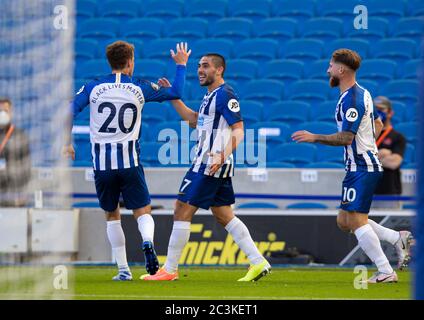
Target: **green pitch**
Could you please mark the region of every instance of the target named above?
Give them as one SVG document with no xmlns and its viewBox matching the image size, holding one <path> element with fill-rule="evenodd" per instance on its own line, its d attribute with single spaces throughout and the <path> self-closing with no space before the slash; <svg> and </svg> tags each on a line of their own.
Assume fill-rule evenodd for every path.
<svg viewBox="0 0 424 320">
<path fill-rule="evenodd" d="M 166 300 L 193 299 L 247 299 L 252 300 L 269 299 L 411 299 L 411 272 L 398 272 L 399 280 L 398 284 L 389 284 L 369 285 L 367 289 L 354 289 L 354 279 L 359 275 L 354 273 L 352 269 L 280 268 L 274 268 L 271 274 L 254 283 L 240 283 L 235 281 L 246 273 L 246 269 L 236 268 L 180 268 L 180 280 L 171 282 L 150 282 L 137 279 L 143 273 L 143 266 L 132 267 L 134 280 L 130 282 L 114 282 L 110 280 L 116 273 L 116 269 L 112 267 L 68 267 L 68 290 L 50 290 L 56 274 L 50 269 L 44 269 L 44 283 L 34 283 L 29 273 L 28 267 L 18 268 L 21 279 L 26 279 L 24 284 L 18 285 L 16 276 L 14 282 L 7 285 L 4 275 L 5 268 L 0 268 L 4 278 L 0 278 L 0 299 L 36 298 L 41 299 L 86 299 L 90 300 L 105 299 L 111 300 L 120 299 L 162 299 Z M 37 295 L 31 293 L 33 286 L 39 289 Z M 14 274 L 8 270 L 9 278 Z M 374 271 L 370 270 L 369 275 Z"/>
</svg>

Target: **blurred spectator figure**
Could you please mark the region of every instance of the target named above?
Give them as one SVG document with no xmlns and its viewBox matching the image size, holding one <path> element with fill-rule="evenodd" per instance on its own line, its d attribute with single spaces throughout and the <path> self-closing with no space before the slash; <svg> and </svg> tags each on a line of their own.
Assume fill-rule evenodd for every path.
<svg viewBox="0 0 424 320">
<path fill-rule="evenodd" d="M 402 195 L 402 189 L 400 167 L 403 161 L 404 154 L 406 147 L 406 139 L 402 134 L 393 129 L 391 121 L 394 114 L 390 100 L 387 97 L 379 96 L 374 99 L 374 104 L 379 115 L 384 125 L 380 134 L 377 138 L 378 156 L 384 169 L 383 177 L 381 178 L 374 194 L 381 195 Z M 395 207 L 400 208 L 401 201 L 397 201 L 395 202 L 386 202 L 386 206 L 383 202 L 377 203 L 379 207 Z"/>
<path fill-rule="evenodd" d="M 26 134 L 12 123 L 12 102 L 7 98 L 0 98 L 0 207 L 17 207 L 27 205 L 26 187 L 31 177 L 31 168 L 29 140 Z"/>
</svg>

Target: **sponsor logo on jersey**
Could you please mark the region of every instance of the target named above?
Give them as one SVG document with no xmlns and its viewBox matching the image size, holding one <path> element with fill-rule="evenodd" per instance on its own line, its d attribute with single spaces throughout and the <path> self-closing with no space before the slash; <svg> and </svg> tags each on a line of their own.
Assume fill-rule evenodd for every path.
<svg viewBox="0 0 424 320">
<path fill-rule="evenodd" d="M 358 118 L 358 111 L 354 108 L 349 108 L 346 113 L 346 118 L 349 122 L 353 122 L 357 120 Z"/>
<path fill-rule="evenodd" d="M 228 107 L 230 111 L 234 112 L 238 112 L 240 111 L 240 107 L 239 102 L 235 99 L 230 99 L 228 103 Z"/>
</svg>

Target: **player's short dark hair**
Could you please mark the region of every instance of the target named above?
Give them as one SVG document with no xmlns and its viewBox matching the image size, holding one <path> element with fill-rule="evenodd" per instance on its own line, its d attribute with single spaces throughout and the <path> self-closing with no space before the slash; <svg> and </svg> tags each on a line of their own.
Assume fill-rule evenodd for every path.
<svg viewBox="0 0 424 320">
<path fill-rule="evenodd" d="M 8 107 L 12 107 L 12 101 L 8 98 L 4 97 L 0 97 L 0 103 L 6 103 L 10 106 Z"/>
<path fill-rule="evenodd" d="M 110 65 L 113 70 L 119 70 L 125 68 L 129 60 L 134 57 L 134 46 L 128 42 L 122 41 L 117 41 L 107 46 L 106 50 L 106 54 L 108 61 Z"/>
<path fill-rule="evenodd" d="M 226 69 L 226 63 L 225 58 L 221 55 L 217 53 L 208 53 L 203 56 L 207 57 L 211 57 L 213 63 L 216 68 L 221 67 L 223 67 L 222 77 L 223 77 Z"/>
<path fill-rule="evenodd" d="M 333 52 L 332 57 L 333 61 L 339 63 L 341 63 L 347 66 L 354 71 L 356 71 L 360 66 L 361 62 L 361 58 L 359 54 L 355 51 L 348 49 L 341 48 Z"/>
</svg>

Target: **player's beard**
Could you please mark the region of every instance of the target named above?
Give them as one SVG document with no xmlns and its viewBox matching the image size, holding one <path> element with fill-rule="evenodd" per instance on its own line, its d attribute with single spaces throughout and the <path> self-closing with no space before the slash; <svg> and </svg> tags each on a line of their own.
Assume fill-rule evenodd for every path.
<svg viewBox="0 0 424 320">
<path fill-rule="evenodd" d="M 340 79 L 339 78 L 335 76 L 331 76 L 329 80 L 330 87 L 338 87 L 340 83 Z"/>
<path fill-rule="evenodd" d="M 203 83 L 201 82 L 200 82 L 200 86 L 209 86 L 213 84 L 215 80 L 213 77 L 207 76 L 206 77 Z M 200 79 L 198 80 L 200 81 Z"/>
</svg>

